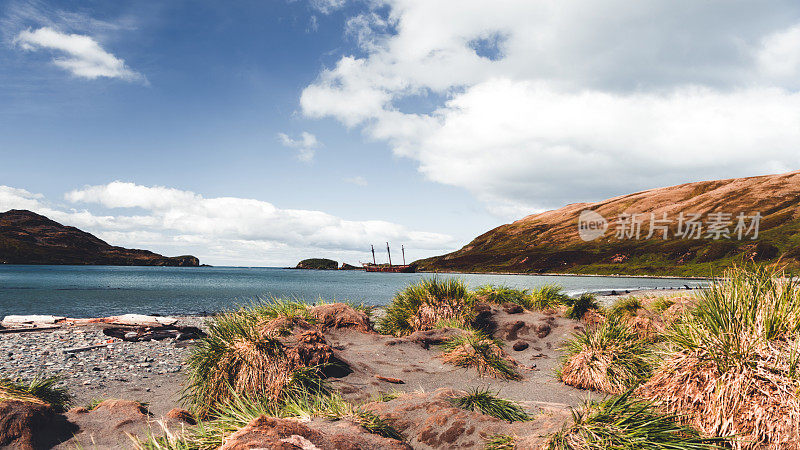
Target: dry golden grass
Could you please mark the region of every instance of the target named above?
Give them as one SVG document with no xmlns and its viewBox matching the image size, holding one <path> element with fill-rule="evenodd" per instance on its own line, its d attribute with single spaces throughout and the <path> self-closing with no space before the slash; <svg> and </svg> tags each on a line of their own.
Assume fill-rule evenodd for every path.
<svg viewBox="0 0 800 450">
<path fill-rule="evenodd" d="M 461 323 L 465 322 L 465 318 L 469 312 L 461 300 L 441 299 L 431 299 L 428 303 L 421 305 L 415 313 L 409 320 L 409 324 L 413 330 L 429 330 L 435 328 L 437 323 L 446 321 L 455 320 Z"/>
<path fill-rule="evenodd" d="M 58 386 L 59 378 L 55 376 L 51 377 L 42 377 L 38 376 L 25 382 L 19 379 L 16 380 L 0 377 L 0 401 L 20 401 L 53 406 L 56 411 L 64 411 L 71 403 L 72 397 L 64 387 Z"/>
<path fill-rule="evenodd" d="M 378 328 L 381 333 L 402 336 L 410 334 L 415 331 L 434 329 L 437 323 L 449 321 L 456 321 L 463 326 L 468 324 L 473 314 L 474 295 L 469 291 L 466 285 L 462 280 L 454 278 L 435 278 L 423 279 L 397 293 L 391 304 L 387 307 L 384 316 L 378 324 Z"/>
<path fill-rule="evenodd" d="M 620 394 L 633 387 L 650 373 L 652 356 L 649 346 L 632 332 L 629 326 L 614 319 L 609 319 L 598 327 L 575 334 L 565 347 L 566 353 L 558 375 L 565 384 L 584 389 L 588 389 L 606 392 L 612 394 Z"/>
<path fill-rule="evenodd" d="M 797 396 L 800 391 L 800 354 L 797 347 L 800 324 L 800 283 L 785 276 L 779 269 L 756 266 L 748 269 L 733 268 L 725 272 L 725 278 L 716 281 L 693 302 L 677 302 L 666 310 L 677 314 L 679 319 L 671 324 L 667 337 L 672 353 L 648 381 L 637 390 L 638 394 L 683 417 L 708 436 L 735 436 L 731 445 L 737 449 L 800 449 L 800 403 Z"/>
<path fill-rule="evenodd" d="M 0 401 L 20 401 L 33 403 L 40 404 L 48 404 L 37 397 L 23 391 L 4 384 L 0 383 Z"/>
<path fill-rule="evenodd" d="M 790 364 L 786 357 L 786 351 L 769 345 L 758 351 L 760 357 L 755 365 L 742 364 L 721 372 L 715 362 L 692 353 L 679 353 L 670 358 L 654 376 L 637 390 L 637 394 L 671 411 L 681 414 L 689 413 L 686 420 L 707 435 L 718 436 L 736 436 L 733 447 L 739 449 L 800 449 L 800 405 L 797 395 L 800 386 L 791 375 Z"/>
<path fill-rule="evenodd" d="M 219 315 L 209 325 L 209 335 L 197 343 L 189 360 L 189 383 L 186 394 L 198 415 L 203 418 L 218 405 L 228 403 L 234 394 L 242 394 L 278 400 L 289 390 L 318 375 L 318 365 L 328 362 L 326 358 L 332 353 L 319 332 L 300 314 L 293 311 L 305 311 L 299 306 L 290 309 L 284 308 L 280 311 L 269 310 L 265 313 L 252 307 Z M 278 303 L 282 307 L 290 303 Z"/>
</svg>

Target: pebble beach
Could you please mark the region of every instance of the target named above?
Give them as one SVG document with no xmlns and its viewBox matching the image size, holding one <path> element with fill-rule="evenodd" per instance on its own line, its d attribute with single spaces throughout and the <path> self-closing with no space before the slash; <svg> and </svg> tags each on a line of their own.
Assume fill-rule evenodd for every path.
<svg viewBox="0 0 800 450">
<path fill-rule="evenodd" d="M 75 397 L 74 405 L 81 406 L 100 399 L 117 398 L 138 399 L 147 403 L 154 414 L 163 414 L 179 402 L 184 379 L 183 364 L 189 353 L 192 341 L 180 341 L 170 338 L 149 341 L 129 342 L 103 335 L 103 326 L 89 325 L 85 326 L 65 326 L 58 329 L 0 334 L 0 373 L 7 377 L 29 380 L 37 376 L 60 376 L 60 381 Z M 187 326 L 201 326 L 204 321 L 203 317 L 179 317 L 179 324 Z"/>
</svg>

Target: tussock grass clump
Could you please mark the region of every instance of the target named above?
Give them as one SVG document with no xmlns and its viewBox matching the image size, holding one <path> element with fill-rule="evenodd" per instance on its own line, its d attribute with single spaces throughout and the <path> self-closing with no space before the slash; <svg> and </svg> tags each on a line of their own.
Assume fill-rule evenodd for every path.
<svg viewBox="0 0 800 450">
<path fill-rule="evenodd" d="M 208 324 L 208 335 L 197 342 L 188 359 L 189 381 L 183 396 L 192 403 L 196 414 L 203 418 L 218 404 L 225 403 L 233 392 L 246 393 L 253 396 L 271 398 L 277 400 L 288 390 L 295 387 L 308 385 L 316 380 L 318 368 L 298 367 L 298 363 L 288 358 L 278 337 L 297 325 L 308 325 L 307 320 L 312 320 L 307 314 L 307 305 L 295 301 L 273 300 L 248 305 L 237 310 L 215 316 Z"/>
<path fill-rule="evenodd" d="M 585 313 L 591 309 L 594 310 L 599 310 L 599 305 L 596 300 L 596 295 L 589 293 L 584 293 L 575 299 L 571 299 L 568 307 L 565 312 L 565 317 L 570 319 L 579 320 L 583 317 Z"/>
<path fill-rule="evenodd" d="M 515 437 L 511 435 L 498 434 L 489 437 L 485 439 L 485 443 L 484 450 L 514 450 L 516 447 L 515 441 Z"/>
<path fill-rule="evenodd" d="M 456 278 L 434 278 L 424 279 L 417 283 L 409 286 L 395 296 L 392 303 L 387 307 L 385 315 L 378 324 L 378 328 L 381 333 L 401 336 L 409 334 L 415 331 L 433 329 L 439 321 L 453 319 L 462 324 L 468 324 L 472 316 L 472 306 L 474 302 L 474 295 L 470 293 L 464 281 Z"/>
<path fill-rule="evenodd" d="M 475 367 L 479 375 L 510 380 L 518 380 L 522 378 L 515 368 L 515 363 L 509 359 L 502 349 L 502 342 L 488 336 L 482 332 L 473 330 L 468 330 L 446 341 L 442 346 L 445 352 L 441 357 L 446 362 L 462 367 Z"/>
<path fill-rule="evenodd" d="M 505 286 L 500 286 L 488 284 L 478 287 L 474 292 L 476 298 L 481 301 L 498 304 L 509 303 L 517 304 L 525 308 L 531 307 L 531 297 L 529 291 L 516 289 Z"/>
<path fill-rule="evenodd" d="M 629 391 L 621 395 L 609 397 L 600 401 L 589 401 L 579 410 L 573 410 L 573 422 L 551 438 L 547 448 L 551 450 L 595 450 L 618 449 L 703 449 L 720 448 L 721 440 L 702 438 L 697 431 L 690 427 L 678 424 L 676 416 L 661 413 L 648 402 L 635 399 Z"/>
<path fill-rule="evenodd" d="M 676 303 L 676 300 L 675 296 L 661 296 L 651 300 L 649 303 L 649 308 L 653 311 L 658 313 L 663 312 L 670 308 L 670 307 Z"/>
<path fill-rule="evenodd" d="M 550 308 L 555 309 L 562 306 L 570 304 L 572 299 L 564 292 L 562 286 L 552 284 L 540 287 L 532 291 L 529 297 L 530 299 L 530 304 L 526 308 L 539 311 Z"/>
<path fill-rule="evenodd" d="M 566 343 L 564 360 L 558 374 L 563 383 L 580 388 L 597 390 L 613 394 L 619 394 L 636 385 L 651 373 L 653 356 L 651 347 L 639 338 L 628 326 L 613 319 L 609 319 L 596 328 L 584 330 L 576 334 Z"/>
<path fill-rule="evenodd" d="M 800 448 L 795 439 L 800 433 L 800 412 L 797 345 L 800 328 L 800 284 L 774 268 L 760 267 L 749 269 L 734 267 L 702 292 L 694 307 L 681 320 L 674 323 L 668 338 L 675 352 L 637 392 L 668 409 L 687 416 L 687 420 L 706 434 L 720 436 L 737 436 L 732 445 L 736 448 Z"/>
<path fill-rule="evenodd" d="M 628 317 L 632 317 L 636 315 L 638 311 L 644 307 L 642 301 L 637 297 L 630 296 L 617 299 L 607 311 L 607 316 L 621 318 Z"/>
<path fill-rule="evenodd" d="M 14 380 L 7 378 L 0 378 L 0 401 L 7 400 L 13 400 L 29 402 L 40 404 L 49 404 L 57 411 L 63 411 L 71 405 L 72 397 L 64 387 L 57 386 L 60 379 L 56 376 L 47 377 L 37 376 L 27 382 L 18 379 Z"/>
<path fill-rule="evenodd" d="M 497 393 L 491 391 L 487 388 L 483 389 L 478 388 L 474 388 L 465 395 L 449 399 L 454 406 L 470 411 L 479 411 L 483 414 L 510 422 L 530 420 L 530 417 L 519 404 L 513 401 L 497 397 Z"/>
</svg>

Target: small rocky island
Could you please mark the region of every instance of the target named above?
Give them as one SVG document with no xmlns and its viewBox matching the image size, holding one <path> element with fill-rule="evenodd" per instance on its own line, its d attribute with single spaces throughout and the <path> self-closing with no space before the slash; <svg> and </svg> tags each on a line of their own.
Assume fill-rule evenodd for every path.
<svg viewBox="0 0 800 450">
<path fill-rule="evenodd" d="M 310 259 L 305 259 L 299 262 L 295 268 L 298 269 L 325 270 L 338 270 L 338 262 L 330 259 L 322 258 L 308 258 Z"/>
<path fill-rule="evenodd" d="M 70 226 L 65 226 L 46 217 L 27 210 L 10 210 L 0 214 L 0 264 L 76 265 L 158 266 L 171 266 L 196 267 L 200 265 L 197 257 L 189 255 L 168 257 L 146 250 L 130 249 L 111 245 L 91 234 Z"/>
</svg>

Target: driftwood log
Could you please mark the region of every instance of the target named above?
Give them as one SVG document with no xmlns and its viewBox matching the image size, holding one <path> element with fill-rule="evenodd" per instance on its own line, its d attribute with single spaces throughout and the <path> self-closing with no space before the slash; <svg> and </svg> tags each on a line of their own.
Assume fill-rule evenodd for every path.
<svg viewBox="0 0 800 450">
<path fill-rule="evenodd" d="M 155 340 L 161 340 L 169 338 L 173 338 L 180 341 L 201 338 L 207 335 L 199 328 L 191 326 L 162 326 L 160 327 L 108 327 L 103 330 L 104 335 L 132 342 Z"/>
</svg>

